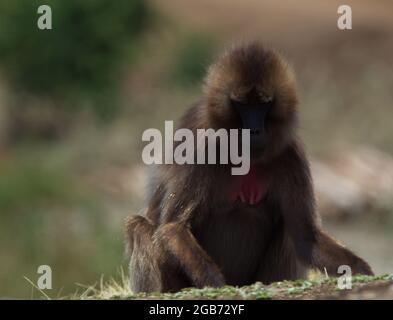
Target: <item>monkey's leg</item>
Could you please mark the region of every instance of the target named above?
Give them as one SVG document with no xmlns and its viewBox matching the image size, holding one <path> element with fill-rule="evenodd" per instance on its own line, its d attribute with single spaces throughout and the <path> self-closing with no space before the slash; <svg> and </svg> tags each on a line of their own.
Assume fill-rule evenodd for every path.
<svg viewBox="0 0 393 320">
<path fill-rule="evenodd" d="M 316 243 L 313 248 L 312 259 L 312 265 L 323 271 L 326 267 L 327 272 L 332 275 L 337 275 L 338 267 L 341 265 L 348 265 L 354 274 L 360 274 L 373 275 L 373 272 L 368 263 L 356 255 L 348 249 L 339 244 L 329 236 L 319 229 L 316 235 Z"/>
<path fill-rule="evenodd" d="M 269 284 L 273 282 L 288 280 L 305 279 L 307 275 L 307 268 L 305 265 L 301 264 L 298 258 L 293 244 L 288 235 L 283 228 L 277 228 L 274 232 L 267 251 L 261 257 L 260 263 L 256 277 L 254 281 L 259 281 L 265 284 Z"/>
<path fill-rule="evenodd" d="M 224 277 L 218 267 L 199 244 L 189 229 L 182 223 L 168 223 L 160 227 L 154 235 L 154 239 L 166 250 L 173 256 L 184 269 L 187 276 L 191 279 L 194 286 L 201 288 L 206 286 L 217 287 L 225 285 Z"/>
<path fill-rule="evenodd" d="M 154 232 L 154 227 L 143 216 L 132 216 L 126 223 L 126 244 L 128 253 L 130 257 L 129 269 L 130 285 L 131 290 L 136 293 L 141 291 L 145 292 L 160 291 L 162 290 L 161 272 L 159 268 L 152 242 L 152 236 Z"/>
<path fill-rule="evenodd" d="M 174 265 L 172 257 L 170 257 L 153 243 L 152 238 L 155 228 L 147 219 L 141 216 L 131 216 L 126 223 L 126 244 L 128 253 L 130 257 L 129 271 L 130 283 L 130 287 L 133 292 L 158 292 L 177 291 L 185 287 L 190 286 L 190 282 L 185 277 L 182 273 L 179 266 Z"/>
</svg>

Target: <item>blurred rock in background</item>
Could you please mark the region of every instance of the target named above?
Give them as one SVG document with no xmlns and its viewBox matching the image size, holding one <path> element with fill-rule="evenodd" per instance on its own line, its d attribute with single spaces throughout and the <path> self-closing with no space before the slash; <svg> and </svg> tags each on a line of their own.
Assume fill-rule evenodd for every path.
<svg viewBox="0 0 393 320">
<path fill-rule="evenodd" d="M 392 209 L 389 205 L 393 198 L 393 159 L 390 155 L 369 147 L 364 147 L 353 150 L 347 150 L 337 154 L 335 158 L 328 161 L 313 161 L 312 165 L 312 169 L 319 210 L 326 219 L 344 220 L 351 219 L 363 219 L 367 216 L 381 221 L 389 215 Z"/>
</svg>

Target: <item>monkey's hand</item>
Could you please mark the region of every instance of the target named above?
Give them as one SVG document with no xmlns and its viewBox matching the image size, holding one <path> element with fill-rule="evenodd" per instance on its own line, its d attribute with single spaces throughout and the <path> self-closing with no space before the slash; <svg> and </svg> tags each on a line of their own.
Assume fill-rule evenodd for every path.
<svg viewBox="0 0 393 320">
<path fill-rule="evenodd" d="M 337 275 L 338 267 L 342 265 L 347 265 L 350 267 L 353 274 L 357 274 L 374 275 L 372 270 L 368 263 L 356 255 L 351 251 L 338 243 L 333 239 L 329 236 L 320 230 L 319 231 L 316 238 L 316 243 L 313 250 L 313 255 L 312 259 L 314 265 L 322 271 L 326 268 L 327 272 L 331 274 Z"/>
<path fill-rule="evenodd" d="M 357 274 L 374 275 L 374 273 L 368 263 L 359 257 L 355 256 L 357 259 L 357 260 L 354 265 L 353 268 L 354 273 Z"/>
<path fill-rule="evenodd" d="M 206 286 L 213 287 L 220 287 L 225 285 L 225 279 L 218 267 L 207 253 L 203 249 L 199 244 L 187 226 L 183 222 L 166 223 L 159 227 L 153 236 L 153 241 L 157 243 L 162 249 L 168 251 L 180 265 L 196 287 L 201 288 Z"/>
</svg>

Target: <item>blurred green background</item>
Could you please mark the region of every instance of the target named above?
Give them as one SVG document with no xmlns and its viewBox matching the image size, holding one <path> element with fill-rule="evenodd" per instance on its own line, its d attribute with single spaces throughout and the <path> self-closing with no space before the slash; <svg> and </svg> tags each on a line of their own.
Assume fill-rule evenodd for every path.
<svg viewBox="0 0 393 320">
<path fill-rule="evenodd" d="M 296 71 L 301 95 L 301 132 L 311 156 L 320 211 L 329 232 L 367 259 L 378 273 L 393 272 L 393 18 L 393 4 L 389 1 L 346 1 L 353 9 L 353 30 L 341 31 L 336 26 L 339 1 L 277 1 L 171 0 L 165 1 L 121 0 L 52 0 L 45 2 L 52 7 L 52 30 L 38 30 L 37 25 L 39 0 L 1 0 L 0 5 L 0 297 L 30 298 L 40 296 L 24 277 L 36 282 L 38 265 L 51 265 L 53 273 L 53 289 L 45 292 L 53 298 L 76 292 L 79 284 L 90 285 L 111 277 L 119 277 L 119 270 L 128 266 L 123 254 L 123 220 L 129 214 L 136 214 L 143 206 L 146 171 L 140 156 L 143 147 L 141 136 L 143 129 L 163 126 L 164 120 L 176 119 L 201 93 L 201 82 L 207 66 L 225 46 L 238 39 L 255 37 L 280 50 L 287 56 Z"/>
</svg>

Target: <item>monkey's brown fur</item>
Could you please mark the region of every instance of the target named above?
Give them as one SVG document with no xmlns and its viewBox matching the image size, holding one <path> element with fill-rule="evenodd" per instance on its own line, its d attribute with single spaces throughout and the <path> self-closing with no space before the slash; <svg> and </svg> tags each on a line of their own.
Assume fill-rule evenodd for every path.
<svg viewBox="0 0 393 320">
<path fill-rule="evenodd" d="M 369 265 L 350 251 L 337 243 L 320 229 L 315 209 L 313 188 L 307 159 L 296 135 L 297 98 L 294 76 L 284 60 L 274 51 L 264 49 L 259 43 L 255 42 L 234 47 L 224 54 L 208 71 L 203 98 L 185 114 L 178 128 L 189 128 L 195 132 L 197 128 L 239 128 L 238 119 L 228 105 L 231 98 L 240 99 L 254 86 L 260 96 L 274 96 L 274 105 L 267 119 L 267 144 L 262 156 L 254 164 L 258 179 L 268 187 L 263 200 L 253 206 L 239 201 L 229 203 L 227 195 L 233 179 L 229 165 L 162 165 L 153 179 L 148 207 L 145 216 L 131 216 L 126 223 L 126 241 L 130 259 L 130 278 L 132 291 L 176 291 L 185 287 L 221 286 L 225 284 L 246 285 L 258 281 L 265 283 L 287 279 L 291 280 L 305 277 L 309 268 L 326 269 L 330 275 L 337 275 L 338 265 L 349 265 L 354 273 L 373 274 Z"/>
</svg>

